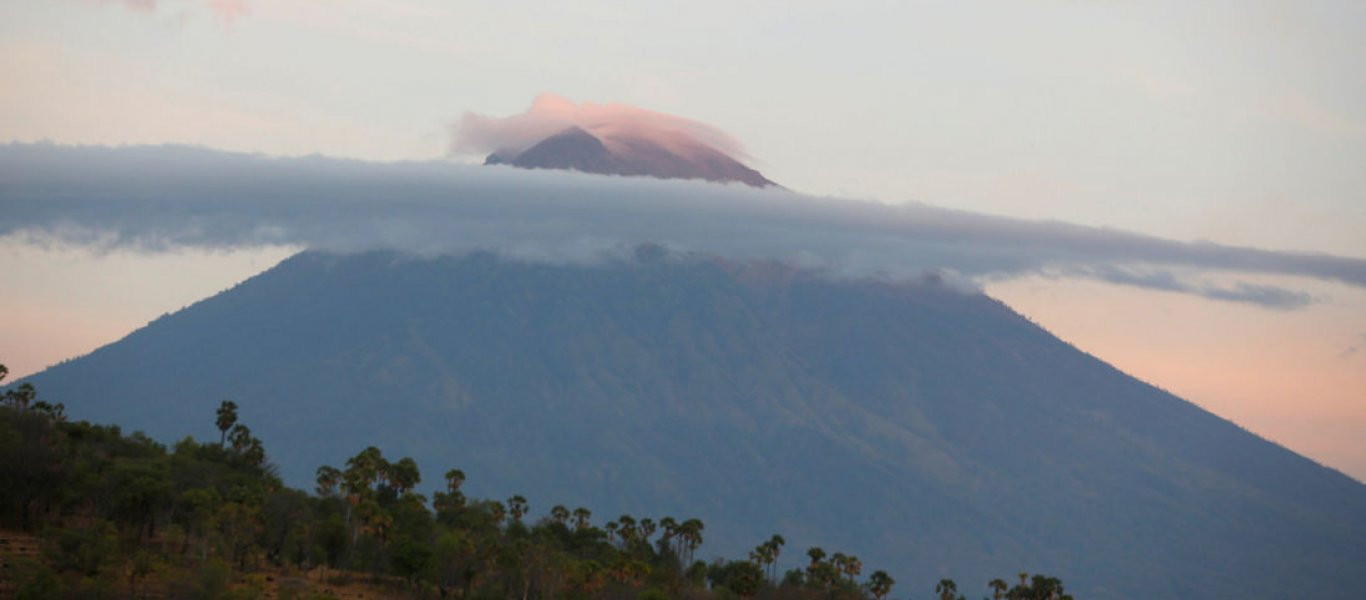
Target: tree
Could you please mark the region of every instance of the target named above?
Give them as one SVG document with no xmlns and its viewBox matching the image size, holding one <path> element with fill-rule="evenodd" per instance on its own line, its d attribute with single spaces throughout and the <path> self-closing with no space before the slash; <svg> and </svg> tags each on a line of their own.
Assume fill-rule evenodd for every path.
<svg viewBox="0 0 1366 600">
<path fill-rule="evenodd" d="M 411 492 L 421 480 L 420 472 L 417 464 L 411 457 L 405 457 L 394 463 L 386 465 L 385 474 L 386 484 L 399 496 L 404 496 Z"/>
<path fill-rule="evenodd" d="M 657 528 L 657 524 L 650 518 L 642 518 L 639 523 L 639 529 L 641 540 L 648 546 L 649 542 L 649 538 L 653 535 Z"/>
<path fill-rule="evenodd" d="M 826 555 L 825 551 L 819 547 L 812 547 L 807 552 L 807 554 L 810 559 L 810 565 L 813 567 L 822 562 Z"/>
<path fill-rule="evenodd" d="M 871 574 L 868 582 L 866 585 L 867 590 L 876 600 L 880 600 L 889 594 L 895 582 L 885 571 L 879 570 Z"/>
<path fill-rule="evenodd" d="M 466 499 L 460 489 L 466 477 L 464 472 L 459 469 L 451 469 L 446 472 L 444 476 L 447 488 L 445 492 L 436 492 L 433 503 L 439 517 L 445 519 L 453 518 L 456 513 L 464 507 Z"/>
<path fill-rule="evenodd" d="M 941 579 L 935 588 L 935 592 L 939 595 L 940 600 L 956 600 L 957 592 L 956 583 L 951 579 Z"/>
<path fill-rule="evenodd" d="M 507 509 L 503 503 L 496 501 L 489 501 L 487 504 L 490 517 L 495 525 L 501 526 L 507 514 Z"/>
<path fill-rule="evenodd" d="M 5 404 L 13 408 L 21 413 L 26 412 L 36 396 L 35 388 L 30 383 L 22 383 L 15 389 L 10 390 L 5 393 L 4 398 Z"/>
<path fill-rule="evenodd" d="M 557 504 L 550 510 L 550 516 L 553 521 L 561 525 L 566 525 L 570 516 L 570 512 L 565 506 Z"/>
<path fill-rule="evenodd" d="M 228 432 L 232 429 L 237 422 L 238 417 L 237 406 L 232 400 L 223 400 L 217 410 L 216 419 L 216 425 L 220 433 L 220 447 L 224 446 L 226 442 Z"/>
<path fill-rule="evenodd" d="M 1019 583 L 1005 594 L 1005 598 L 1012 600 L 1072 600 L 1072 596 L 1065 593 L 1062 582 L 1057 578 L 1035 573 L 1031 578 L 1028 573 L 1019 573 Z"/>
<path fill-rule="evenodd" d="M 766 544 L 770 547 L 770 554 L 768 562 L 770 566 L 771 573 L 769 577 L 771 581 L 776 579 L 777 571 L 777 561 L 781 554 L 781 549 L 785 544 L 785 540 L 781 535 L 774 533 Z"/>
<path fill-rule="evenodd" d="M 638 533 L 636 520 L 628 514 L 623 514 L 617 520 L 618 528 L 618 532 L 621 539 L 623 548 L 628 549 L 633 543 Z"/>
<path fill-rule="evenodd" d="M 16 409 L 19 412 L 25 412 L 30 404 L 36 396 L 36 392 L 33 386 L 28 383 L 23 383 L 15 389 L 7 391 L 3 396 L 4 404 Z M 0 383 L 7 377 L 9 372 L 8 368 L 0 363 Z"/>
<path fill-rule="evenodd" d="M 316 479 L 317 487 L 315 488 L 316 494 L 321 497 L 333 497 L 337 492 L 337 488 L 342 480 L 342 473 L 337 469 L 327 465 L 323 465 L 318 468 L 316 472 Z"/>
<path fill-rule="evenodd" d="M 507 500 L 508 511 L 511 517 L 514 522 L 520 524 L 522 518 L 529 510 L 528 502 L 526 498 L 520 495 L 515 495 Z"/>
<path fill-rule="evenodd" d="M 394 544 L 392 555 L 392 563 L 395 574 L 402 576 L 411 586 L 419 576 L 437 565 L 437 556 L 436 551 L 432 544 L 422 542 L 406 536 L 397 540 Z"/>
<path fill-rule="evenodd" d="M 999 578 L 995 578 L 988 582 L 988 586 L 993 592 L 993 600 L 1002 600 L 1003 597 L 1009 586 L 1005 581 Z"/>
<path fill-rule="evenodd" d="M 684 521 L 679 527 L 679 535 L 681 542 L 681 546 L 684 551 L 679 554 L 685 556 L 684 563 L 690 563 L 695 551 L 703 543 L 703 537 L 701 533 L 704 529 L 704 523 L 700 520 L 695 518 L 691 518 Z"/>
<path fill-rule="evenodd" d="M 723 587 L 743 598 L 753 598 L 763 586 L 764 575 L 759 565 L 751 561 L 733 561 L 726 563 L 718 562 L 710 567 L 708 571 L 708 577 L 714 588 Z"/>
<path fill-rule="evenodd" d="M 572 511 L 574 522 L 574 528 L 576 531 L 585 529 L 589 526 L 591 517 L 591 512 L 589 509 L 582 507 L 578 507 Z"/>
<path fill-rule="evenodd" d="M 846 555 L 840 552 L 837 552 L 832 555 L 830 562 L 837 574 L 843 575 L 851 584 L 855 578 L 861 571 L 862 564 L 860 560 L 855 556 Z"/>
<path fill-rule="evenodd" d="M 659 526 L 662 531 L 660 540 L 658 541 L 661 554 L 666 548 L 670 548 L 670 544 L 675 536 L 678 534 L 678 523 L 672 516 L 664 516 L 659 522 Z"/>
<path fill-rule="evenodd" d="M 771 538 L 758 546 L 750 552 L 750 560 L 760 567 L 764 570 L 765 577 L 771 581 L 776 579 L 776 561 L 780 553 L 780 548 L 786 542 L 780 535 L 774 534 Z"/>
</svg>

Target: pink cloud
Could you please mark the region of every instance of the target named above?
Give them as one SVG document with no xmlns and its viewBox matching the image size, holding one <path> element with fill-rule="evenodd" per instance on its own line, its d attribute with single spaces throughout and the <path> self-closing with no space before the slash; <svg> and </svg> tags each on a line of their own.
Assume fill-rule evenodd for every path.
<svg viewBox="0 0 1366 600">
<path fill-rule="evenodd" d="M 246 16 L 250 13 L 250 6 L 247 0 L 208 0 L 208 5 L 218 16 L 224 23 L 230 23 L 234 21 L 238 18 Z"/>
<path fill-rule="evenodd" d="M 707 150 L 718 151 L 735 158 L 746 158 L 743 148 L 736 139 L 718 128 L 695 120 L 623 104 L 576 103 L 556 94 L 547 92 L 540 95 L 526 112 L 508 117 L 494 117 L 467 112 L 453 128 L 452 153 L 461 154 L 507 153 L 516 154 L 547 137 L 572 127 L 582 128 L 600 139 L 612 150 L 619 150 L 636 140 L 647 140 L 684 156 Z"/>
</svg>

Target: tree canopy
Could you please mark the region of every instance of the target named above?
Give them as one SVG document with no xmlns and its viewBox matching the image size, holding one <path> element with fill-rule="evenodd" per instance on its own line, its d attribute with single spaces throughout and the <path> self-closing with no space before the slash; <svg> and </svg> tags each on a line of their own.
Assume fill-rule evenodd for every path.
<svg viewBox="0 0 1366 600">
<path fill-rule="evenodd" d="M 285 487 L 269 461 L 263 445 L 238 418 L 237 404 L 225 399 L 213 416 L 220 440 L 206 443 L 187 437 L 168 447 L 138 432 L 126 434 L 117 426 L 68 420 L 63 407 L 41 402 L 32 386 L 21 385 L 5 392 L 0 410 L 0 527 L 37 537 L 41 553 L 6 562 L 7 591 L 20 598 L 163 597 L 226 598 L 264 597 L 272 581 L 276 597 L 326 596 L 327 585 L 350 580 L 367 581 L 393 597 L 472 598 L 710 598 L 875 599 L 889 598 L 896 581 L 881 569 L 860 581 L 864 566 L 855 555 L 810 548 L 808 566 L 777 575 L 785 541 L 778 533 L 761 542 L 745 559 L 697 560 L 706 525 L 695 517 L 623 515 L 596 525 L 588 507 L 551 506 L 540 519 L 529 499 L 515 494 L 505 501 L 467 498 L 461 490 L 465 472 L 452 467 L 443 474 L 444 488 L 428 498 L 416 490 L 423 478 L 417 462 L 407 457 L 392 459 L 374 446 L 365 447 L 339 467 L 319 466 L 313 493 Z M 990 582 L 996 598 L 1022 600 L 1070 598 L 1057 578 L 1021 575 L 1017 585 Z M 935 592 L 957 593 L 952 580 L 943 580 Z"/>
</svg>

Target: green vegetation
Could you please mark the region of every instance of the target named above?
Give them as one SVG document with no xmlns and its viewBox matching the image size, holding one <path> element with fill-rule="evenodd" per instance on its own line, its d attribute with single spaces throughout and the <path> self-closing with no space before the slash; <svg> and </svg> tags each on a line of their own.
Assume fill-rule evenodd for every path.
<svg viewBox="0 0 1366 600">
<path fill-rule="evenodd" d="M 69 421 L 62 406 L 38 401 L 33 387 L 25 384 L 5 392 L 0 410 L 0 527 L 40 539 L 41 554 L 31 557 L 5 555 L 0 594 L 23 598 L 192 598 L 329 597 L 331 587 L 358 580 L 394 597 L 487 598 L 660 598 L 885 599 L 896 583 L 886 572 L 876 571 L 860 582 L 863 566 L 858 557 L 811 547 L 807 566 L 777 575 L 785 541 L 779 534 L 758 545 L 745 560 L 696 560 L 706 527 L 698 518 L 639 518 L 625 514 L 594 526 L 590 509 L 557 505 L 532 523 L 529 500 L 517 494 L 504 501 L 467 498 L 461 490 L 466 474 L 455 468 L 444 473 L 444 488 L 429 499 L 416 491 L 422 475 L 412 458 L 389 460 L 375 447 L 365 448 L 340 467 L 320 466 L 313 494 L 285 487 L 266 459 L 264 447 L 238 419 L 236 404 L 224 400 L 216 414 L 217 444 L 184 438 L 169 449 L 139 432 L 124 436 L 119 427 Z M 1057 578 L 1021 574 L 1017 586 L 994 580 L 988 585 L 997 600 L 1069 599 Z M 953 580 L 942 580 L 934 589 L 940 600 L 962 599 Z"/>
</svg>

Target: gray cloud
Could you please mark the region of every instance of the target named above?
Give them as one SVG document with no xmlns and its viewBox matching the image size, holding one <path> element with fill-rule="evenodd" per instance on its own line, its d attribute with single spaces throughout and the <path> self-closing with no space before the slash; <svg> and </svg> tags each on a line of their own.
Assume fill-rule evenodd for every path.
<svg viewBox="0 0 1366 600">
<path fill-rule="evenodd" d="M 1062 272 L 1068 276 L 1092 278 L 1116 284 L 1196 295 L 1217 300 L 1254 304 L 1273 309 L 1290 310 L 1302 308 L 1316 301 L 1313 295 L 1270 285 L 1239 282 L 1227 285 L 1183 278 L 1171 270 L 1146 268 L 1136 268 L 1111 265 L 1101 265 L 1088 267 L 1073 267 Z"/>
<path fill-rule="evenodd" d="M 1353 356 L 1359 352 L 1362 345 L 1366 345 L 1366 332 L 1359 334 L 1360 342 L 1356 345 L 1349 346 L 1338 354 L 1339 358 L 1347 359 Z"/>
<path fill-rule="evenodd" d="M 1302 307 L 1314 298 L 1297 291 L 1239 281 L 1217 285 L 1175 274 L 1217 275 L 1224 281 L 1240 273 L 1300 276 L 1366 288 L 1366 260 L 1318 254 L 1278 252 L 1205 243 L 1185 243 L 1109 229 L 983 215 L 916 204 L 893 206 L 803 195 L 783 190 L 442 163 L 372 163 L 315 157 L 274 158 L 183 147 L 79 147 L 15 144 L 0 147 L 0 234 L 39 243 L 72 243 L 102 248 L 121 247 L 155 251 L 183 245 L 213 247 L 294 244 L 337 252 L 387 247 L 427 254 L 493 249 L 518 258 L 552 262 L 591 262 L 648 241 L 679 251 L 715 254 L 741 259 L 777 259 L 846 276 L 920 277 L 928 271 L 978 279 L 1052 273 L 1284 309 Z"/>
</svg>

